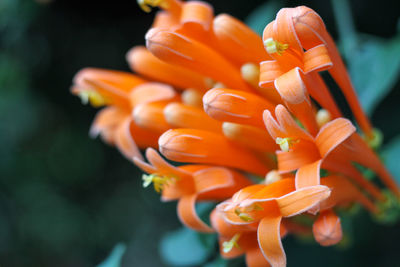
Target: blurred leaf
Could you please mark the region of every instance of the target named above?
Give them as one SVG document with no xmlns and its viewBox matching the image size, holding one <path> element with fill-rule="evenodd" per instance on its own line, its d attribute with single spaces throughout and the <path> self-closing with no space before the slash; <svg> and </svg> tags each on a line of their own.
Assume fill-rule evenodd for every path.
<svg viewBox="0 0 400 267">
<path fill-rule="evenodd" d="M 115 246 L 110 254 L 107 259 L 98 265 L 96 266 L 99 267 L 121 267 L 121 261 L 124 254 L 126 250 L 126 245 L 120 243 Z"/>
<path fill-rule="evenodd" d="M 363 108 L 370 116 L 376 106 L 390 91 L 397 80 L 400 69 L 400 34 L 393 38 L 387 40 L 375 36 L 363 34 L 358 34 L 355 29 L 348 0 L 336 0 L 332 2 L 340 39 L 340 46 L 348 64 L 349 72 Z"/>
<path fill-rule="evenodd" d="M 394 86 L 400 72 L 400 34 L 394 38 L 387 40 L 368 35 L 362 35 L 360 39 L 363 39 L 362 43 L 358 45 L 357 49 L 349 56 L 348 61 L 349 70 L 351 77 L 360 99 L 362 105 L 365 111 L 369 114 L 371 114 L 378 103 L 389 93 L 391 88 Z"/>
<path fill-rule="evenodd" d="M 400 136 L 398 136 L 388 144 L 382 149 L 382 156 L 386 166 L 390 172 L 396 180 L 399 185 L 400 183 L 400 166 L 399 162 L 400 156 Z"/>
<path fill-rule="evenodd" d="M 211 262 L 204 265 L 202 266 L 205 267 L 228 267 L 228 261 L 220 257 L 218 257 L 218 258 Z"/>
<path fill-rule="evenodd" d="M 227 260 L 219 256 L 217 258 L 210 262 L 202 266 L 205 267 L 240 267 L 245 266 L 244 259 L 244 257 L 239 257 L 232 259 Z"/>
<path fill-rule="evenodd" d="M 172 266 L 189 266 L 198 265 L 204 263 L 210 255 L 214 252 L 215 248 L 214 246 L 205 246 L 204 243 L 200 239 L 198 234 L 194 231 L 187 228 L 183 228 L 176 231 L 168 233 L 161 241 L 160 246 L 161 256 L 166 263 Z"/>
<path fill-rule="evenodd" d="M 271 0 L 261 5 L 251 12 L 249 16 L 245 19 L 245 23 L 257 33 L 261 35 L 266 25 L 270 23 L 273 19 L 274 20 L 276 15 L 279 10 L 285 6 L 285 1 Z"/>
</svg>

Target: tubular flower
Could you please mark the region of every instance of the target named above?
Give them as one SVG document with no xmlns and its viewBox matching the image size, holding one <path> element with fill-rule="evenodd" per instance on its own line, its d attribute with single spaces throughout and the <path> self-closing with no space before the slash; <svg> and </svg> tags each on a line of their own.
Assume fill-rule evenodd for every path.
<svg viewBox="0 0 400 267">
<path fill-rule="evenodd" d="M 293 8 L 285 8 L 280 10 L 277 15 L 275 20 L 266 27 L 263 34 L 263 39 L 265 43 L 271 42 L 278 43 L 282 43 L 288 46 L 288 49 L 283 52 L 281 57 L 275 53 L 270 53 L 276 61 L 273 63 L 265 63 L 272 66 L 262 66 L 262 69 L 274 69 L 274 73 L 285 72 L 286 70 L 281 67 L 289 69 L 298 66 L 299 68 L 302 61 L 304 67 L 303 71 L 306 73 L 317 70 L 320 68 L 325 69 L 328 67 L 329 72 L 341 89 L 347 100 L 362 130 L 366 133 L 368 137 L 373 138 L 373 131 L 369 120 L 363 111 L 359 102 L 348 73 L 334 42 L 326 29 L 323 21 L 315 11 L 304 6 Z M 321 97 L 326 97 L 330 102 L 330 98 L 326 90 L 318 80 L 321 80 L 316 74 L 312 79 L 320 85 L 318 89 L 322 91 L 319 97 L 315 91 L 310 89 L 310 93 L 317 101 L 328 110 L 331 111 L 327 106 L 325 107 Z M 308 60 L 312 61 L 309 65 L 313 67 L 308 67 Z M 300 62 L 292 59 L 301 58 Z"/>
<path fill-rule="evenodd" d="M 330 208 L 357 202 L 363 205 L 371 211 L 376 211 L 375 207 L 372 202 L 365 197 L 358 189 L 343 177 L 337 176 L 329 176 L 322 179 L 321 185 L 315 186 L 311 186 L 300 189 L 295 189 L 295 183 L 293 178 L 286 178 L 268 185 L 254 185 L 245 188 L 236 193 L 230 200 L 225 201 L 217 206 L 217 210 L 226 222 L 219 222 L 218 218 L 214 218 L 214 227 L 221 230 L 218 232 L 223 236 L 236 236 L 244 234 L 248 236 L 248 232 L 257 228 L 258 244 L 261 251 L 269 263 L 273 266 L 286 266 L 286 257 L 281 244 L 281 238 L 290 231 L 285 226 L 282 219 L 292 217 L 298 215 L 319 205 L 321 212 L 319 218 L 314 222 L 313 230 L 316 240 L 323 245 L 331 245 L 336 243 L 341 240 L 341 233 L 340 220 Z M 233 226 L 227 230 L 225 224 L 227 223 Z"/>
<path fill-rule="evenodd" d="M 313 234 L 316 242 L 324 246 L 336 245 L 342 238 L 343 234 L 338 210 L 346 212 L 350 204 L 359 204 L 372 214 L 382 214 L 386 196 L 378 186 L 364 176 L 363 167 L 372 170 L 391 191 L 390 198 L 400 195 L 399 188 L 376 154 L 360 136 L 352 122 L 344 117 L 319 72 L 328 71 L 343 92 L 362 130 L 371 139 L 374 133 L 368 119 L 361 109 L 345 67 L 320 17 L 311 9 L 303 7 L 281 9 L 273 21 L 266 26 L 262 38 L 240 21 L 226 14 L 215 15 L 211 6 L 201 1 L 157 0 L 138 0 L 139 5 L 147 12 L 156 7 L 162 9 L 156 15 L 153 24 L 145 36 L 146 46 L 135 46 L 127 53 L 126 58 L 132 70 L 145 78 L 129 73 L 96 69 L 84 69 L 75 76 L 72 92 L 96 107 L 105 106 L 97 115 L 91 130 L 91 135 L 99 134 L 107 143 L 116 145 L 120 151 L 147 174 L 143 175 L 143 187 L 153 186 L 163 201 L 177 200 L 177 214 L 182 223 L 192 229 L 207 233 L 218 232 L 220 252 L 225 259 L 245 255 L 247 267 L 275 266 L 286 266 L 286 256 L 280 240 L 289 234 Z M 201 220 L 195 211 L 196 203 L 202 201 L 220 202 L 210 216 L 211 226 Z M 184 164 L 176 168 L 161 157 Z M 146 149 L 147 163 L 138 150 Z M 307 218 L 308 223 L 300 222 Z"/>
<path fill-rule="evenodd" d="M 148 82 L 137 76 L 129 73 L 91 68 L 86 68 L 77 73 L 74 79 L 74 84 L 71 90 L 73 94 L 77 95 L 81 98 L 83 103 L 89 103 L 96 107 L 105 106 L 97 115 L 90 130 L 90 134 L 93 138 L 100 134 L 105 142 L 115 145 L 121 152 L 125 156 L 130 160 L 133 156 L 142 157 L 138 148 L 156 147 L 158 136 L 163 132 L 153 127 L 147 128 L 139 126 L 141 120 L 134 120 L 131 113 L 138 107 L 157 104 L 166 106 L 163 103 L 176 99 L 176 94 L 172 87 L 163 84 Z M 146 112 L 140 113 L 145 116 Z"/>
<path fill-rule="evenodd" d="M 398 194 L 398 189 L 390 175 L 386 170 L 372 150 L 367 147 L 357 134 L 355 128 L 349 120 L 342 118 L 338 118 L 324 125 L 315 137 L 310 134 L 301 128 L 292 117 L 285 107 L 278 105 L 275 110 L 275 115 L 277 119 L 276 121 L 268 110 L 264 111 L 264 119 L 266 127 L 271 135 L 280 145 L 282 151 L 277 151 L 278 167 L 281 172 L 288 172 L 296 170 L 296 188 L 301 188 L 320 184 L 320 169 L 324 168 L 330 171 L 344 174 L 364 188 L 368 193 L 377 198 L 382 200 L 382 195 L 377 187 L 361 176 L 352 164 L 354 162 L 358 163 L 372 169 L 379 174 L 383 181 L 394 193 Z"/>
<path fill-rule="evenodd" d="M 226 201 L 218 205 L 217 209 L 228 223 L 238 225 L 258 224 L 257 231 L 258 244 L 266 260 L 274 267 L 281 266 L 286 266 L 286 259 L 281 242 L 281 231 L 280 229 L 283 217 L 290 217 L 306 211 L 330 196 L 330 190 L 328 187 L 319 185 L 301 189 L 295 190 L 293 179 L 284 179 L 275 183 L 268 185 L 255 185 L 242 189 L 233 196 L 231 200 Z"/>
<path fill-rule="evenodd" d="M 207 200 L 223 200 L 228 198 L 236 191 L 245 186 L 250 184 L 249 180 L 242 175 L 230 169 L 205 165 L 187 165 L 179 167 L 174 167 L 161 158 L 161 157 L 154 149 L 147 149 L 146 155 L 150 165 L 138 158 L 134 158 L 135 164 L 150 175 L 143 175 L 144 186 L 148 186 L 152 182 L 156 191 L 162 191 L 162 200 L 169 201 L 178 199 L 177 211 L 180 219 L 186 226 L 195 230 L 205 232 L 213 232 L 212 228 L 202 221 L 196 213 L 195 206 L 196 201 Z"/>
</svg>

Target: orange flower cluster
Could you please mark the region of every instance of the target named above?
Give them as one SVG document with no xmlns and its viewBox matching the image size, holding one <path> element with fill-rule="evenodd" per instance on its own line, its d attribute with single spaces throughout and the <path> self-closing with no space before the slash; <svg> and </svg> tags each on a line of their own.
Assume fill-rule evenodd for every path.
<svg viewBox="0 0 400 267">
<path fill-rule="evenodd" d="M 386 200 L 380 188 L 363 176 L 356 164 L 372 169 L 381 180 L 396 196 L 400 190 L 377 156 L 364 139 L 373 140 L 376 134 L 361 108 L 348 74 L 336 47 L 318 14 L 308 7 L 286 8 L 279 11 L 275 20 L 266 26 L 262 38 L 241 22 L 225 13 L 214 17 L 211 5 L 198 1 L 182 2 L 178 0 L 138 0 L 140 6 L 147 12 L 153 7 L 161 8 L 146 36 L 146 47 L 135 47 L 128 52 L 127 60 L 137 75 L 123 72 L 88 68 L 80 71 L 75 77 L 72 92 L 95 106 L 105 106 L 96 117 L 90 132 L 94 136 L 99 135 L 108 143 L 114 145 L 148 175 L 143 175 L 143 186 L 152 184 L 164 201 L 178 200 L 177 212 L 180 219 L 187 227 L 203 232 L 217 232 L 219 236 L 220 252 L 223 257 L 230 258 L 245 254 L 247 266 L 286 266 L 286 258 L 281 241 L 285 235 L 312 232 L 317 242 L 324 246 L 334 245 L 342 239 L 340 219 L 335 211 L 350 204 L 359 203 L 372 213 L 379 212 L 376 203 Z M 319 72 L 327 70 L 342 91 L 365 137 L 361 137 L 351 121 L 342 117 L 341 112 Z M 196 201 L 222 201 L 210 215 L 211 226 L 202 221 L 196 213 Z M 169 160 L 190 163 L 176 168 L 164 160 L 155 149 Z M 304 216 L 313 221 L 312 227 L 300 224 L 296 216 Z M 141 156 L 140 149 L 145 149 L 148 162 Z"/>
</svg>

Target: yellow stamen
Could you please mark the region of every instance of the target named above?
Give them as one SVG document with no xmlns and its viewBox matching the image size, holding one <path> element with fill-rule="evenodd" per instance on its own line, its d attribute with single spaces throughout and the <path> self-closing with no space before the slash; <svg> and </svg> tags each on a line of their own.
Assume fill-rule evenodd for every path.
<svg viewBox="0 0 400 267">
<path fill-rule="evenodd" d="M 107 100 L 101 94 L 94 90 L 83 90 L 78 93 L 79 98 L 80 98 L 82 103 L 84 104 L 88 104 L 89 103 L 94 107 L 99 107 L 103 106 L 107 104 Z"/>
<path fill-rule="evenodd" d="M 293 144 L 300 142 L 298 141 L 300 140 L 295 140 L 291 138 L 283 138 L 277 137 L 275 141 L 276 141 L 276 145 L 277 143 L 280 147 L 282 151 L 287 152 L 292 148 Z"/>
<path fill-rule="evenodd" d="M 283 44 L 277 41 L 276 42 L 273 38 L 269 38 L 263 42 L 266 50 L 269 54 L 277 53 L 278 55 L 282 55 L 282 53 L 290 46 L 287 44 Z"/>
<path fill-rule="evenodd" d="M 237 242 L 240 237 L 240 234 L 235 234 L 230 241 L 227 241 L 223 242 L 222 247 L 223 245 L 223 252 L 226 253 L 230 252 L 234 247 L 240 249 L 240 247 Z"/>
<path fill-rule="evenodd" d="M 264 208 L 258 204 L 253 204 L 249 206 L 244 208 L 244 211 L 249 212 L 256 211 L 260 211 L 264 210 Z"/>
<path fill-rule="evenodd" d="M 271 184 L 278 181 L 282 179 L 282 178 L 278 171 L 276 170 L 272 170 L 266 175 L 264 183 L 267 185 Z"/>
<path fill-rule="evenodd" d="M 157 7 L 159 7 L 163 9 L 167 9 L 168 8 L 168 4 L 167 1 L 163 0 L 137 0 L 137 2 L 140 7 L 143 11 L 148 13 L 151 12 L 152 8 Z"/>
<path fill-rule="evenodd" d="M 241 210 L 237 208 L 236 210 L 235 208 L 235 214 L 242 220 L 246 222 L 254 221 L 253 220 L 253 219 L 249 214 L 239 211 Z"/>
<path fill-rule="evenodd" d="M 152 182 L 156 192 L 159 193 L 167 186 L 174 183 L 178 180 L 178 177 L 171 175 L 161 175 L 155 174 L 145 175 L 145 173 L 142 177 L 143 183 L 143 187 L 148 187 Z"/>
<path fill-rule="evenodd" d="M 251 63 L 247 63 L 241 66 L 241 75 L 244 80 L 250 84 L 255 87 L 258 87 L 260 71 L 260 69 L 258 65 Z"/>
<path fill-rule="evenodd" d="M 327 123 L 332 120 L 330 112 L 324 109 L 320 109 L 317 113 L 316 115 L 316 119 L 317 123 L 320 128 Z"/>
</svg>

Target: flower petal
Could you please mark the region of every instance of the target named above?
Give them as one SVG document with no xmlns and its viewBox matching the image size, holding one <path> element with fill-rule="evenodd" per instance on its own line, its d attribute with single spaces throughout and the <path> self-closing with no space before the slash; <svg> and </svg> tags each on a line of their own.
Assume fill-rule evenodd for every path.
<svg viewBox="0 0 400 267">
<path fill-rule="evenodd" d="M 132 161 L 133 157 L 136 157 L 140 159 L 144 159 L 143 158 L 131 134 L 130 127 L 131 122 L 132 124 L 131 118 L 127 118 L 118 128 L 116 132 L 116 145 L 117 147 L 120 151 L 128 160 Z"/>
<path fill-rule="evenodd" d="M 308 73 L 314 71 L 323 71 L 328 69 L 332 67 L 334 65 L 333 64 L 329 56 L 328 50 L 326 46 L 322 44 L 321 44 L 310 49 L 305 52 L 303 60 L 304 60 L 304 67 L 303 69 L 305 73 Z"/>
<path fill-rule="evenodd" d="M 282 99 L 288 108 L 301 122 L 307 129 L 311 134 L 315 136 L 318 132 L 319 128 L 316 121 L 315 116 L 315 112 L 308 94 L 305 82 L 303 81 L 304 77 L 304 73 L 297 67 L 282 75 L 276 79 L 274 84 L 276 89 L 280 95 Z"/>
<path fill-rule="evenodd" d="M 254 94 L 230 89 L 216 88 L 208 91 L 203 98 L 204 109 L 207 114 L 213 118 L 219 120 L 255 126 L 260 128 L 264 128 L 264 124 L 262 118 L 262 112 L 265 110 L 273 110 L 275 106 L 263 98 L 262 98 Z"/>
<path fill-rule="evenodd" d="M 207 131 L 192 129 L 174 129 L 166 132 L 159 138 L 159 145 L 161 153 L 168 158 L 175 161 L 184 162 L 206 163 L 236 168 L 248 171 L 248 172 L 263 175 L 268 171 L 268 167 L 266 166 L 250 151 L 240 146 L 233 143 L 223 136 Z"/>
<path fill-rule="evenodd" d="M 319 150 L 322 157 L 326 157 L 329 153 L 345 140 L 351 136 L 356 130 L 356 129 L 349 120 L 342 118 L 338 118 L 324 125 L 321 129 L 315 140 L 317 146 Z"/>
<path fill-rule="evenodd" d="M 189 128 L 200 129 L 214 132 L 221 133 L 222 123 L 219 121 L 215 120 L 206 114 L 203 109 L 198 108 L 191 106 L 179 103 L 171 103 L 165 107 L 164 112 L 164 116 L 168 123 L 174 127 L 179 128 Z"/>
<path fill-rule="evenodd" d="M 320 168 L 322 161 L 323 160 L 319 160 L 312 163 L 304 166 L 298 169 L 295 180 L 296 180 L 296 187 L 297 189 L 304 188 L 311 186 L 319 185 L 320 183 Z"/>
<path fill-rule="evenodd" d="M 331 191 L 328 187 L 320 185 L 315 185 L 317 186 L 312 186 L 304 188 L 298 189 L 277 199 L 277 202 L 279 206 L 282 216 L 287 217 L 293 216 L 304 212 L 313 207 L 330 196 Z"/>
<path fill-rule="evenodd" d="M 127 54 L 127 60 L 132 70 L 144 76 L 157 81 L 166 83 L 182 89 L 189 88 L 194 88 L 200 91 L 204 91 L 207 86 L 205 82 L 205 77 L 202 76 L 185 68 L 175 65 L 169 64 L 161 60 L 156 57 L 149 51 L 143 46 L 136 46 L 130 50 Z"/>
<path fill-rule="evenodd" d="M 213 22 L 213 29 L 219 44 L 224 50 L 225 54 L 229 55 L 229 58 L 242 64 L 249 63 L 259 63 L 259 62 L 270 58 L 266 52 L 261 38 L 245 24 L 233 17 L 227 14 L 221 14 L 216 16 Z"/>
<path fill-rule="evenodd" d="M 171 31 L 151 29 L 146 35 L 147 48 L 158 58 L 170 64 L 175 64 L 182 67 L 186 67 L 207 77 L 209 77 L 230 87 L 246 91 L 254 91 L 241 77 L 240 70 L 236 68 L 216 51 L 206 45 L 195 40 L 186 37 L 182 35 Z"/>
<path fill-rule="evenodd" d="M 164 101 L 171 101 L 177 98 L 177 94 L 171 86 L 164 84 L 152 82 L 153 83 L 145 83 L 135 87 L 129 95 L 130 102 L 133 107 L 140 104 L 144 104 L 148 103 Z"/>
<path fill-rule="evenodd" d="M 165 119 L 163 112 L 165 105 L 164 103 L 147 103 L 138 105 L 133 109 L 132 116 L 135 123 L 140 127 L 147 130 L 157 133 L 161 135 L 164 132 L 170 129 L 171 127 Z"/>
<path fill-rule="evenodd" d="M 321 212 L 318 218 L 313 225 L 313 234 L 315 239 L 320 245 L 325 246 L 329 246 L 334 245 L 341 241 L 342 237 L 342 231 L 340 219 L 331 209 Z"/>
<path fill-rule="evenodd" d="M 269 217 L 267 216 L 260 221 L 257 234 L 258 240 L 259 245 L 262 253 L 266 259 L 271 265 L 273 267 L 286 267 L 286 257 L 281 241 L 280 233 L 280 229 L 281 221 L 282 217 L 278 216 L 274 217 Z"/>
<path fill-rule="evenodd" d="M 259 247 L 257 247 L 255 248 L 250 250 L 246 252 L 246 256 L 245 258 L 247 267 L 269 267 L 271 266 L 267 260 L 266 260 Z"/>
<path fill-rule="evenodd" d="M 197 214 L 195 209 L 195 205 L 197 196 L 195 195 L 186 195 L 188 196 L 183 196 L 178 202 L 177 208 L 178 216 L 181 222 L 191 229 L 201 232 L 210 233 L 214 232 L 214 230 L 200 219 Z"/>
</svg>

